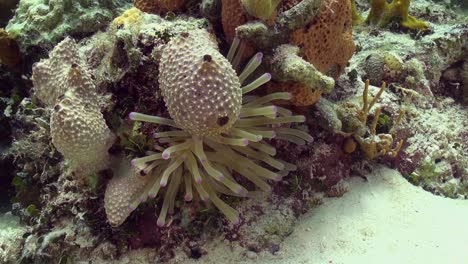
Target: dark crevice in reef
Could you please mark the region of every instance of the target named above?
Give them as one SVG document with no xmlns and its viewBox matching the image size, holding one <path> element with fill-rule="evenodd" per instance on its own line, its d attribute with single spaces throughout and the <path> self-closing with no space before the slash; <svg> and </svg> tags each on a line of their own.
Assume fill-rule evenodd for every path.
<svg viewBox="0 0 468 264">
<path fill-rule="evenodd" d="M 0 214 L 11 210 L 11 199 L 14 194 L 14 188 L 11 183 L 12 182 L 14 173 L 13 174 L 14 168 L 12 158 L 0 158 Z M 3 153 L 3 148 L 2 151 Z"/>
</svg>

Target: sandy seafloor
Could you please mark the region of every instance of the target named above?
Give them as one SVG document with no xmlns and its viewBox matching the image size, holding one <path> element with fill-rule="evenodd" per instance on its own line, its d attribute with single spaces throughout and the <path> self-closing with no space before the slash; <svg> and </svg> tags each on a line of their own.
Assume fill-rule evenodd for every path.
<svg viewBox="0 0 468 264">
<path fill-rule="evenodd" d="M 188 259 L 182 251 L 169 263 L 289 263 L 293 264 L 310 263 L 468 263 L 468 230 L 465 226 L 468 218 L 468 201 L 450 199 L 437 196 L 411 184 L 396 171 L 382 166 L 374 169 L 372 173 L 366 175 L 367 181 L 362 178 L 354 177 L 345 181 L 349 191 L 339 198 L 324 198 L 323 204 L 300 217 L 291 235 L 282 243 L 281 248 L 275 255 L 265 252 L 248 256 L 246 249 L 217 239 L 209 242 L 205 245 L 209 253 L 198 260 Z M 2 243 L 13 243 L 17 236 L 21 236 L 25 229 L 15 224 L 15 218 L 9 215 L 2 215 L 0 219 L 0 239 Z M 151 253 L 152 249 L 136 250 L 114 263 L 146 263 L 146 255 Z"/>
<path fill-rule="evenodd" d="M 463 263 L 468 262 L 468 229 L 466 225 L 468 217 L 468 201 L 450 199 L 437 196 L 411 184 L 396 171 L 380 166 L 367 176 L 368 182 L 354 176 L 347 181 L 349 191 L 340 198 L 325 198 L 322 205 L 301 217 L 293 232 L 283 243 L 277 255 L 263 255 L 253 259 L 243 258 L 240 262 L 238 250 L 226 247 L 223 243 L 213 242 L 213 248 L 207 256 L 200 261 L 183 261 L 182 263 L 286 263 L 296 264 L 305 263 Z M 174 263 L 180 263 L 176 259 Z"/>
<path fill-rule="evenodd" d="M 349 191 L 341 198 L 324 198 L 323 204 L 300 217 L 291 235 L 282 243 L 279 251 L 274 255 L 264 252 L 254 255 L 247 253 L 246 249 L 217 239 L 207 242 L 205 247 L 209 253 L 198 260 L 188 259 L 184 253 L 179 254 L 169 263 L 217 263 L 280 263 L 285 264 L 318 263 L 431 263 L 468 263 L 468 230 L 466 226 L 468 215 L 468 201 L 450 199 L 437 196 L 411 184 L 394 170 L 381 166 L 374 168 L 372 173 L 366 175 L 367 181 L 362 178 L 354 177 L 345 181 Z M 145 263 L 145 255 L 150 254 L 151 249 L 134 251 L 129 255 L 113 263 Z"/>
</svg>

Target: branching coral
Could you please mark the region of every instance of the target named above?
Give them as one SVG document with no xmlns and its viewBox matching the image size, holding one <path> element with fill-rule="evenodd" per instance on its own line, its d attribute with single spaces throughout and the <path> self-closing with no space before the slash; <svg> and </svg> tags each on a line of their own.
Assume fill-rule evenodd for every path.
<svg viewBox="0 0 468 264">
<path fill-rule="evenodd" d="M 405 141 L 401 140 L 395 144 L 395 140 L 394 135 L 385 133 L 377 134 L 377 126 L 381 111 L 380 107 L 375 110 L 375 111 L 372 123 L 365 135 L 358 133 L 353 134 L 354 138 L 359 144 L 367 159 L 373 159 L 380 156 L 387 155 L 394 157 L 396 157 L 404 142 Z M 363 102 L 362 109 L 357 112 L 359 120 L 362 122 L 363 126 L 366 126 L 368 117 L 371 110 L 386 88 L 386 83 L 384 82 L 375 97 L 369 102 L 368 94 L 369 80 L 366 81 L 362 98 Z M 400 122 L 404 112 L 400 111 L 395 127 Z"/>
<path fill-rule="evenodd" d="M 278 99 L 287 100 L 291 98 L 290 93 L 274 93 L 261 97 L 245 95 L 270 80 L 270 74 L 265 74 L 248 84 L 243 85 L 249 76 L 261 64 L 262 54 L 258 53 L 253 57 L 238 77 L 229 61 L 236 62 L 241 55 L 238 49 L 239 41 L 235 40 L 226 58 L 219 53 L 215 42 L 208 32 L 200 30 L 182 34 L 172 40 L 164 49 L 161 61 L 160 87 L 170 114 L 174 120 L 134 112 L 130 114 L 131 120 L 149 122 L 172 128 L 154 135 L 162 146 L 155 146 L 156 152 L 151 152 L 146 156 L 132 160 L 133 166 L 146 181 L 145 187 L 134 197 L 128 212 L 130 212 L 149 197 L 153 198 L 167 186 L 158 220 L 158 226 L 164 226 L 168 212 L 174 211 L 175 199 L 181 188 L 185 191 L 185 200 L 190 201 L 195 198 L 205 201 L 209 200 L 232 222 L 236 223 L 239 219 L 238 213 L 219 198 L 219 194 L 246 197 L 249 191 L 240 184 L 240 175 L 249 180 L 262 190 L 266 191 L 270 190 L 267 180 L 278 181 L 290 171 L 295 170 L 295 165 L 273 158 L 276 152 L 275 148 L 262 140 L 271 138 L 288 140 L 298 144 L 304 144 L 312 139 L 308 134 L 299 130 L 277 125 L 304 121 L 304 116 L 293 116 L 289 110 L 275 106 L 271 102 Z M 117 226 L 126 219 L 120 219 L 110 223 Z"/>
<path fill-rule="evenodd" d="M 369 97 L 369 79 L 365 84 L 364 91 L 361 97 L 348 100 L 335 104 L 323 98 L 315 105 L 315 111 L 318 124 L 323 128 L 346 137 L 344 148 L 345 152 L 350 153 L 354 152 L 358 144 L 365 155 L 367 159 L 372 159 L 385 155 L 396 157 L 405 141 L 401 140 L 395 143 L 395 135 L 394 131 L 403 118 L 404 111 L 400 110 L 398 117 L 390 131 L 377 134 L 377 128 L 382 108 L 378 108 L 374 111 L 373 120 L 369 128 L 367 125 L 368 118 L 371 114 L 372 109 L 386 89 L 386 85 L 384 82 L 375 96 L 371 100 Z"/>
</svg>

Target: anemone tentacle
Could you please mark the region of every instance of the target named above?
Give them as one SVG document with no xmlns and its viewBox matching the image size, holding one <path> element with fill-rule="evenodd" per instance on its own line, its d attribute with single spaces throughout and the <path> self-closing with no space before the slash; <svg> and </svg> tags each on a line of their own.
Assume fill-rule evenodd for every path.
<svg viewBox="0 0 468 264">
<path fill-rule="evenodd" d="M 148 183 L 139 196 L 134 198 L 129 210 L 134 210 L 138 203 L 158 195 L 161 190 L 165 191 L 162 205 L 157 222 L 158 226 L 164 226 L 167 217 L 174 209 L 175 200 L 179 192 L 184 193 L 184 200 L 188 202 L 197 199 L 204 201 L 210 201 L 233 223 L 240 221 L 237 211 L 220 199 L 219 194 L 243 197 L 248 197 L 249 191 L 241 185 L 244 177 L 262 191 L 270 191 L 269 181 L 279 181 L 291 171 L 296 169 L 295 165 L 275 158 L 276 150 L 265 139 L 284 139 L 294 143 L 303 144 L 312 140 L 308 134 L 300 130 L 277 125 L 304 122 L 305 116 L 293 115 L 290 110 L 273 105 L 273 100 L 291 100 L 291 94 L 282 92 L 261 96 L 247 95 L 270 80 L 272 75 L 266 73 L 244 85 L 261 64 L 263 55 L 259 53 L 253 56 L 239 76 L 233 75 L 244 46 L 239 40 L 235 40 L 226 58 L 220 55 L 209 34 L 204 31 L 183 34 L 169 43 L 162 56 L 161 65 L 160 87 L 170 115 L 174 120 L 170 119 L 133 112 L 129 116 L 130 120 L 155 123 L 167 127 L 167 131 L 155 133 L 153 137 L 162 145 L 157 145 L 154 152 L 149 152 L 147 156 L 133 159 L 132 164 L 136 170 L 143 172 L 141 177 L 149 177 Z M 175 59 L 181 52 L 193 61 L 191 66 L 179 65 L 178 73 L 174 73 Z M 200 83 L 194 83 L 194 75 Z"/>
</svg>

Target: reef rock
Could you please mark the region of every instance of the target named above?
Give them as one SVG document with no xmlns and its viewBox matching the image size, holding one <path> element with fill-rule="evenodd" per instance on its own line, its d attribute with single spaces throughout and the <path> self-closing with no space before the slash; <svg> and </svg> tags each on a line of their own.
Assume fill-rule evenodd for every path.
<svg viewBox="0 0 468 264">
<path fill-rule="evenodd" d="M 93 33 L 101 29 L 105 28 L 108 24 L 116 15 L 121 13 L 125 7 L 129 5 L 131 1 L 125 0 L 109 1 L 105 0 L 92 1 L 80 0 L 76 1 L 58 0 L 53 1 L 43 0 L 22 0 L 19 4 L 14 16 L 7 25 L 6 29 L 12 36 L 16 38 L 22 51 L 26 52 L 33 46 L 39 46 L 47 48 L 51 48 L 61 40 L 65 35 L 71 35 L 82 36 Z"/>
</svg>

